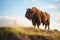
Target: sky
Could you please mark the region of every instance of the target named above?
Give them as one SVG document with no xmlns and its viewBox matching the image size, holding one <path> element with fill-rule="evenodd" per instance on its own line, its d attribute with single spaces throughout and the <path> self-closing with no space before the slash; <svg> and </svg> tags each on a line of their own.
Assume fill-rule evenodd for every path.
<svg viewBox="0 0 60 40">
<path fill-rule="evenodd" d="M 25 17 L 26 8 L 30 8 L 34 7 L 34 6 L 38 8 L 42 11 L 46 12 L 50 14 L 50 26 L 52 29 L 56 29 L 60 30 L 60 0 L 0 0 L 0 24 L 4 24 L 5 25 L 4 21 L 6 20 L 4 19 L 14 19 L 15 20 L 16 19 L 19 24 L 20 22 L 20 24 L 29 26 L 30 25 L 31 27 L 32 24 L 30 23 L 32 22 L 27 19 Z M 2 20 L 3 20 L 3 21 L 2 22 Z M 8 23 L 7 22 L 7 24 L 8 24 Z"/>
</svg>

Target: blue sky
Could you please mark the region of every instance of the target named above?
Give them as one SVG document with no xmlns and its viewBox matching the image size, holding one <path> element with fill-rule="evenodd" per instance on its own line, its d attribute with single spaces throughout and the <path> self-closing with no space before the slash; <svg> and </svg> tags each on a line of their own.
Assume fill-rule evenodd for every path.
<svg viewBox="0 0 60 40">
<path fill-rule="evenodd" d="M 33 8 L 31 7 L 35 6 L 41 10 L 44 11 L 48 12 L 51 16 L 51 26 L 57 26 L 57 28 L 60 28 L 60 0 L 0 0 L 0 17 L 10 16 L 11 17 L 19 17 L 23 19 L 25 18 L 26 7 L 27 8 Z"/>
</svg>

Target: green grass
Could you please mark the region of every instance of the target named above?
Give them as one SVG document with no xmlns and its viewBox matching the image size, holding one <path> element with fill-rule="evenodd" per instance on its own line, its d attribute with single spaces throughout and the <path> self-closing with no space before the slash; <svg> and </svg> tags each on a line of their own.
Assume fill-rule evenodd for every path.
<svg viewBox="0 0 60 40">
<path fill-rule="evenodd" d="M 40 30 L 34 29 L 33 27 L 23 27 L 21 26 L 21 27 L 16 26 L 16 27 L 0 27 L 0 39 L 3 33 L 4 34 L 6 33 L 10 35 L 12 33 L 16 36 L 18 37 L 17 35 L 21 35 L 22 38 L 19 39 L 23 40 L 24 36 L 23 35 L 25 35 L 25 36 L 27 35 L 27 36 L 30 36 L 31 35 L 31 36 L 34 36 L 35 35 L 35 36 L 42 36 L 47 38 L 49 37 L 50 38 L 51 37 L 53 40 L 60 40 L 60 32 L 59 31 L 49 30 L 49 31 L 46 31 L 41 29 Z M 27 40 L 29 39 L 30 40 L 29 37 L 27 38 Z M 6 37 L 6 35 L 5 36 Z M 10 33 L 10 34 L 9 33 Z M 7 39 L 7 38 L 6 39 Z"/>
</svg>

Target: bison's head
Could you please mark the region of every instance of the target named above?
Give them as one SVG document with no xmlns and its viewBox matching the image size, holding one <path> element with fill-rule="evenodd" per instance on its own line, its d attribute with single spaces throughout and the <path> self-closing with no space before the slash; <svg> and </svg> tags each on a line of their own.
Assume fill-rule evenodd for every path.
<svg viewBox="0 0 60 40">
<path fill-rule="evenodd" d="M 33 11 L 31 10 L 33 9 L 29 8 L 25 10 L 27 11 L 26 12 L 25 17 L 30 20 L 31 20 Z"/>
</svg>

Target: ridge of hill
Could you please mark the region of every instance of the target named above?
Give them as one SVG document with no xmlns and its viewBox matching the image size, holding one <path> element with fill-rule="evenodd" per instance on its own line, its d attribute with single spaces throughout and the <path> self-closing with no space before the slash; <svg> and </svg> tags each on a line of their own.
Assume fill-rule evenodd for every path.
<svg viewBox="0 0 60 40">
<path fill-rule="evenodd" d="M 56 30 L 57 29 L 53 30 L 51 30 L 47 31 L 49 30 L 46 31 L 41 29 L 39 30 L 35 29 L 32 27 L 0 27 L 0 40 L 60 40 L 60 31 Z"/>
</svg>

